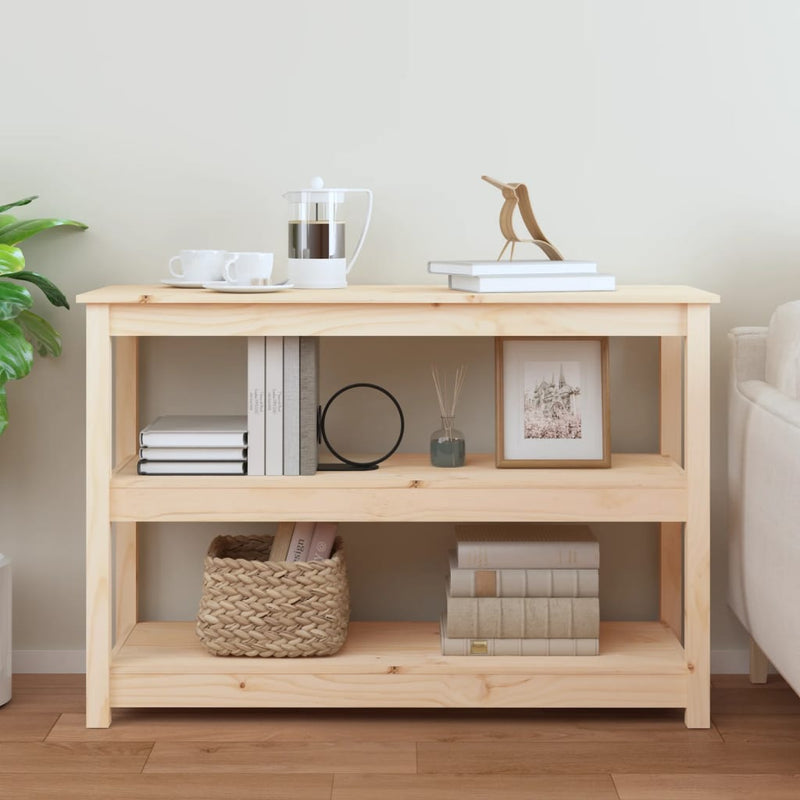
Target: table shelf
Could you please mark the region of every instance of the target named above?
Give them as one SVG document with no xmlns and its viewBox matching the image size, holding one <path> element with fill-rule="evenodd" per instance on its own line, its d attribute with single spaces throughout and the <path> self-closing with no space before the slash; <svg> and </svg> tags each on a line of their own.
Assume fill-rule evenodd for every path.
<svg viewBox="0 0 800 800">
<path fill-rule="evenodd" d="M 571 469 L 567 471 L 555 469 L 496 469 L 492 454 L 470 454 L 464 468 L 443 469 L 430 466 L 427 454 L 398 454 L 373 471 L 318 472 L 315 476 L 167 476 L 137 475 L 135 458 L 114 473 L 111 483 L 111 518 L 116 521 L 279 520 L 398 521 L 540 520 L 545 521 L 684 521 L 687 513 L 687 481 L 685 471 L 669 458 L 656 454 L 613 454 L 611 469 Z"/>
<path fill-rule="evenodd" d="M 150 622 L 137 624 L 111 660 L 111 695 L 114 706 L 177 707 L 477 707 L 681 707 L 685 705 L 687 669 L 683 649 L 671 630 L 661 622 L 601 622 L 600 655 L 582 657 L 442 656 L 438 622 L 351 622 L 345 646 L 334 656 L 291 659 L 273 658 L 219 657 L 209 654 L 196 636 L 193 622 Z"/>
</svg>

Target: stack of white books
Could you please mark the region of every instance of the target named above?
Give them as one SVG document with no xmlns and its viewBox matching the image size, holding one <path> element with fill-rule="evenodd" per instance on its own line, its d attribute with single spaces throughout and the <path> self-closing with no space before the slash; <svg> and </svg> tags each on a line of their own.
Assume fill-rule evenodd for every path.
<svg viewBox="0 0 800 800">
<path fill-rule="evenodd" d="M 451 558 L 446 597 L 446 611 L 441 620 L 441 643 L 443 655 L 472 655 L 587 656 L 599 653 L 599 545 L 588 526 L 505 523 L 482 523 L 456 525 L 457 547 Z"/>
<path fill-rule="evenodd" d="M 243 415 L 166 415 L 159 417 L 141 429 L 138 468 L 138 474 L 247 474 L 247 417 Z"/>
<path fill-rule="evenodd" d="M 317 425 L 319 356 L 317 338 L 308 336 L 251 336 L 247 342 L 247 381 L 248 475 L 311 475 L 316 472 L 318 455 Z"/>
<path fill-rule="evenodd" d="M 598 272 L 596 262 L 581 261 L 549 260 L 543 259 L 524 261 L 430 261 L 427 268 L 430 273 L 448 275 L 450 289 L 478 293 L 512 292 L 613 291 L 616 287 L 614 275 Z"/>
</svg>

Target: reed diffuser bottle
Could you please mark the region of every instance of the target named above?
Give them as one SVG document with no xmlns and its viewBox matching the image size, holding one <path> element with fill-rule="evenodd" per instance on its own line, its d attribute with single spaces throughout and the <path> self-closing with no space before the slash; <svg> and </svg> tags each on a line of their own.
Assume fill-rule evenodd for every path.
<svg viewBox="0 0 800 800">
<path fill-rule="evenodd" d="M 464 466 L 466 452 L 464 434 L 455 427 L 455 415 L 457 402 L 465 377 L 466 368 L 462 365 L 457 368 L 452 385 L 448 385 L 447 376 L 442 376 L 436 366 L 431 368 L 441 416 L 441 426 L 430 435 L 430 456 L 432 465 L 438 467 L 457 467 Z"/>
</svg>

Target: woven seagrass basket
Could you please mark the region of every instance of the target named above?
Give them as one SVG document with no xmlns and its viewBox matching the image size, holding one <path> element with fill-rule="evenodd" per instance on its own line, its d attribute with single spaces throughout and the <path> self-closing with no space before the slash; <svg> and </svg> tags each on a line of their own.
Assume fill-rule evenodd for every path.
<svg viewBox="0 0 800 800">
<path fill-rule="evenodd" d="M 204 564 L 203 590 L 196 625 L 197 634 L 209 651 L 216 655 L 275 657 L 321 656 L 335 654 L 342 646 L 346 638 L 349 618 L 349 594 L 342 541 L 337 536 L 330 559 L 308 562 L 268 561 L 273 536 L 218 536 L 211 542 Z"/>
</svg>

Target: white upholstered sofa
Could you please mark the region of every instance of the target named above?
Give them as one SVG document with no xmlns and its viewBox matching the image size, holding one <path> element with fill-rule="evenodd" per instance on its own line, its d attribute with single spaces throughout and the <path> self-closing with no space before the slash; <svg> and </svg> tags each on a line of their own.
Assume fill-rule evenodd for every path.
<svg viewBox="0 0 800 800">
<path fill-rule="evenodd" d="M 736 328 L 731 331 L 731 381 L 729 391 L 728 469 L 729 507 L 729 604 L 751 637 L 751 681 L 765 682 L 769 660 L 796 692 L 800 693 L 800 300 L 777 307 L 767 328 Z"/>
</svg>

